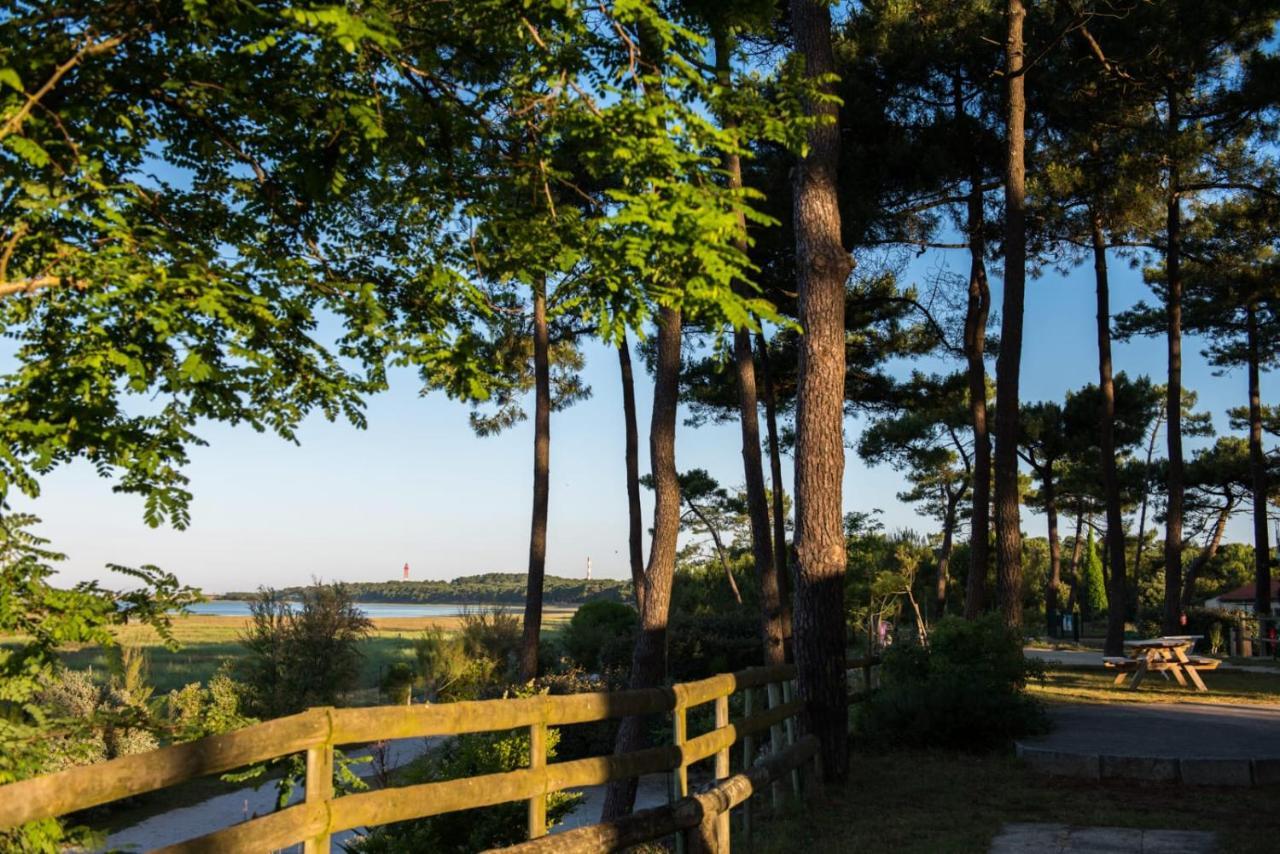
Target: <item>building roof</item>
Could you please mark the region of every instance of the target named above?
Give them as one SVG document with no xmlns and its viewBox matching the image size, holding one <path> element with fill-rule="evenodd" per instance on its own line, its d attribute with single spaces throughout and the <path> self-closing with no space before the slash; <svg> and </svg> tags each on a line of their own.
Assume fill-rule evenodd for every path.
<svg viewBox="0 0 1280 854">
<path fill-rule="evenodd" d="M 1255 584 L 1248 584 L 1212 598 L 1226 602 L 1253 602 L 1255 598 Z M 1272 579 L 1270 597 L 1273 602 L 1280 600 L 1280 579 Z"/>
</svg>

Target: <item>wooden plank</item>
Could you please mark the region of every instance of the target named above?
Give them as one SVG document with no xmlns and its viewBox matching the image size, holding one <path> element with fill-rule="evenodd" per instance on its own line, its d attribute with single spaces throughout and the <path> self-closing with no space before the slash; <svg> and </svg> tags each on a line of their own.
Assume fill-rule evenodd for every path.
<svg viewBox="0 0 1280 854">
<path fill-rule="evenodd" d="M 322 805 L 304 802 L 300 804 L 190 840 L 153 851 L 152 854 L 244 854 L 273 851 L 290 846 L 320 833 L 327 824 L 328 814 Z"/>
<path fill-rule="evenodd" d="M 329 803 L 333 798 L 333 748 L 327 744 L 308 749 L 307 756 L 305 787 L 305 802 L 322 810 L 325 819 L 324 828 L 315 835 L 307 838 L 304 845 L 304 854 L 330 854 L 330 836 L 328 831 Z"/>
<path fill-rule="evenodd" d="M 756 756 L 756 749 L 755 738 L 750 734 L 745 734 L 742 743 L 743 757 L 742 766 L 744 770 L 748 770 L 753 766 Z M 742 827 L 742 836 L 749 840 L 752 828 L 751 803 L 749 798 L 743 805 L 741 813 Z M 744 719 L 750 720 L 754 713 L 754 702 L 756 689 L 748 688 L 744 690 Z"/>
<path fill-rule="evenodd" d="M 594 854 L 598 852 L 622 850 L 698 826 L 708 816 L 723 813 L 744 802 L 755 793 L 817 755 L 819 747 L 816 737 L 809 735 L 799 740 L 795 746 L 763 759 L 748 770 L 725 780 L 708 792 L 696 794 L 671 805 L 638 812 L 617 820 L 574 829 L 503 849 L 493 849 L 485 854 L 496 854 L 499 850 L 508 854 Z"/>
<path fill-rule="evenodd" d="M 545 782 L 547 726 L 543 724 L 535 724 L 530 729 L 530 767 L 535 773 L 535 777 Z M 545 835 L 547 831 L 546 805 L 547 799 L 545 791 L 539 791 L 528 801 L 528 838 L 533 839 Z"/>
<path fill-rule="evenodd" d="M 786 740 L 788 747 L 793 747 L 797 743 L 796 724 L 795 719 L 789 716 L 785 722 Z M 791 772 L 791 783 L 794 796 L 799 797 L 801 793 L 801 782 L 798 768 L 793 768 Z M 792 703 L 794 687 L 792 681 L 783 681 L 782 686 L 784 703 Z"/>
<path fill-rule="evenodd" d="M 784 741 L 782 721 L 780 720 L 770 726 L 770 754 L 780 753 L 784 748 Z M 768 703 L 771 711 L 783 705 L 781 684 L 775 682 L 768 685 Z M 775 814 L 780 810 L 783 799 L 783 790 L 781 782 L 773 781 L 771 788 L 771 805 Z"/>
<path fill-rule="evenodd" d="M 25 780 L 0 787 L 0 828 L 12 827 L 43 818 L 61 815 L 156 790 L 199 777 L 223 772 L 273 758 L 303 751 L 324 742 L 329 732 L 326 709 L 313 709 L 303 713 L 259 724 L 228 733 Z"/>
<path fill-rule="evenodd" d="M 729 778 L 730 774 L 730 756 L 729 749 L 738 739 L 738 735 L 735 731 L 734 737 L 719 751 L 715 754 L 714 773 L 715 780 L 719 783 Z M 719 697 L 715 702 L 715 726 L 718 731 L 727 731 L 729 727 L 729 697 Z M 728 810 L 719 813 L 716 823 L 716 837 L 723 842 L 723 850 L 727 854 L 730 835 L 730 814 Z"/>
</svg>

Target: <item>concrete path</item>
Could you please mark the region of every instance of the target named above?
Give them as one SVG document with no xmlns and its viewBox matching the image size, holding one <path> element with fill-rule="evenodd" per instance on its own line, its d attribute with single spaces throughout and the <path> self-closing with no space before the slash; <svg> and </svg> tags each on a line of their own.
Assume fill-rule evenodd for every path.
<svg viewBox="0 0 1280 854">
<path fill-rule="evenodd" d="M 1024 648 L 1024 655 L 1029 658 L 1035 658 L 1050 663 L 1056 663 L 1072 667 L 1103 667 L 1103 655 L 1102 651 L 1057 650 L 1034 648 Z M 1267 664 L 1249 665 L 1242 665 L 1223 662 L 1219 669 L 1241 672 L 1250 672 L 1280 674 L 1280 667 Z"/>
<path fill-rule="evenodd" d="M 1070 776 L 1118 778 L 1217 785 L 1254 785 L 1280 782 L 1280 707 L 1185 703 L 1179 704 L 1054 704 L 1048 707 L 1055 726 L 1050 734 L 1017 742 L 1019 756 L 1048 772 Z"/>
<path fill-rule="evenodd" d="M 993 841 L 989 854 L 1095 854 L 1213 854 L 1217 849 L 1216 835 L 1211 832 L 1082 827 L 1057 824 L 1015 823 L 1005 825 L 1000 833 Z"/>
</svg>

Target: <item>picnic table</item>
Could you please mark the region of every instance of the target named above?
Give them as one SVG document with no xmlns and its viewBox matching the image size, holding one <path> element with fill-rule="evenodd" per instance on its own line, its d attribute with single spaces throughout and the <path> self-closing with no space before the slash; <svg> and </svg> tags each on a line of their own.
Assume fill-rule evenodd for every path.
<svg viewBox="0 0 1280 854">
<path fill-rule="evenodd" d="M 1104 666 L 1119 670 L 1113 685 L 1120 686 L 1131 673 L 1129 689 L 1137 689 L 1147 674 L 1152 671 L 1161 672 L 1167 680 L 1171 674 L 1181 686 L 1186 687 L 1188 677 L 1198 690 L 1204 693 L 1207 689 L 1198 671 L 1215 669 L 1220 663 L 1219 659 L 1187 654 L 1201 636 L 1166 636 L 1157 638 L 1125 641 L 1126 657 L 1104 657 Z"/>
</svg>

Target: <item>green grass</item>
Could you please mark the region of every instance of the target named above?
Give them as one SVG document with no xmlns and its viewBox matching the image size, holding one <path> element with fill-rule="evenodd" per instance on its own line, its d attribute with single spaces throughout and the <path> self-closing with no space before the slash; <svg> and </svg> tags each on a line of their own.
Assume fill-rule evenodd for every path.
<svg viewBox="0 0 1280 854">
<path fill-rule="evenodd" d="M 1239 854 L 1273 852 L 1280 833 L 1280 787 L 1218 788 L 1064 780 L 1033 773 L 1011 756 L 970 756 L 944 753 L 914 752 L 879 755 L 854 755 L 849 783 L 814 794 L 783 819 L 758 823 L 750 844 L 735 838 L 734 849 L 761 854 L 807 851 L 826 853 L 882 851 L 927 854 L 985 852 L 1004 823 L 1011 822 L 1044 822 L 1097 826 L 1218 831 L 1221 850 Z"/>
<path fill-rule="evenodd" d="M 1032 694 L 1048 702 L 1161 703 L 1217 703 L 1269 705 L 1280 704 L 1280 673 L 1219 670 L 1204 672 L 1200 675 L 1209 690 L 1204 693 L 1180 686 L 1173 680 L 1166 681 L 1159 673 L 1150 673 L 1136 691 L 1124 686 L 1114 687 L 1115 671 L 1092 668 L 1055 667 L 1048 670 L 1046 681 L 1029 685 Z"/>
</svg>

